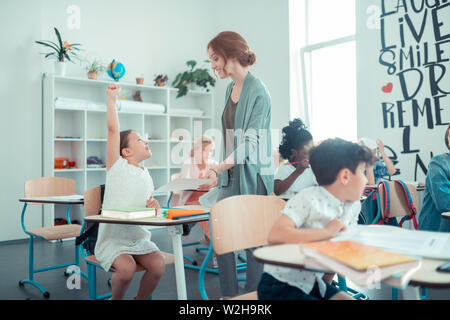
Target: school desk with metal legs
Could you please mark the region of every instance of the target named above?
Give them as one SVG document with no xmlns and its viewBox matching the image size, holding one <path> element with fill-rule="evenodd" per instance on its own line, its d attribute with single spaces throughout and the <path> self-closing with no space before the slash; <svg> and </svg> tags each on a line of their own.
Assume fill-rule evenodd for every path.
<svg viewBox="0 0 450 320">
<path fill-rule="evenodd" d="M 208 220 L 208 216 L 209 208 L 192 205 L 190 206 L 181 206 L 175 207 L 190 210 L 201 210 L 205 211 L 205 214 L 195 217 L 176 220 L 172 220 L 160 217 L 145 218 L 128 220 L 126 219 L 118 219 L 110 218 L 99 215 L 85 217 L 85 221 L 92 222 L 122 224 L 148 226 L 154 226 L 167 227 L 169 236 L 170 236 L 172 244 L 174 258 L 177 293 L 178 300 L 187 300 L 187 295 L 185 277 L 183 252 L 181 234 L 182 236 L 182 224 L 206 221 Z"/>
<path fill-rule="evenodd" d="M 331 273 L 329 270 L 324 270 L 323 266 L 319 265 L 312 259 L 307 257 L 301 252 L 298 244 L 284 244 L 255 249 L 253 254 L 256 260 L 262 263 L 311 271 Z M 408 285 L 412 287 L 418 286 L 420 287 L 450 288 L 450 273 L 444 273 L 436 271 L 436 267 L 446 262 L 447 260 L 423 258 L 420 269 L 413 274 Z M 421 297 L 418 290 L 414 290 L 411 296 L 411 292 L 408 293 L 408 299 L 420 299 Z"/>
<path fill-rule="evenodd" d="M 75 199 L 72 197 L 56 196 L 58 197 L 38 197 L 20 198 L 19 201 L 24 203 L 21 215 L 21 225 L 24 232 L 30 237 L 29 244 L 29 278 L 19 281 L 19 285 L 30 284 L 36 287 L 41 291 L 45 298 L 49 298 L 49 292 L 44 287 L 34 280 L 34 274 L 37 273 L 67 267 L 74 265 L 79 267 L 79 257 L 80 253 L 79 246 L 75 246 L 75 262 L 67 263 L 43 268 L 37 269 L 34 268 L 34 238 L 39 239 L 45 239 L 50 241 L 64 239 L 79 236 L 81 231 L 81 225 L 72 225 L 69 214 L 71 205 L 81 205 L 85 202 L 81 199 Z M 38 204 L 46 204 L 67 205 L 66 218 L 68 225 L 47 228 L 27 229 L 25 226 L 24 216 L 29 203 Z M 79 273 L 87 279 L 87 275 L 82 272 Z"/>
</svg>

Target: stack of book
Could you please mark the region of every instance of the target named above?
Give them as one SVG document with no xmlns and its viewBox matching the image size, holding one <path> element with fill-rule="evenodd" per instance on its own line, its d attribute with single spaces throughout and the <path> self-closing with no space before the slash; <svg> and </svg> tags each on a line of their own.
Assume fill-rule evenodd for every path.
<svg viewBox="0 0 450 320">
<path fill-rule="evenodd" d="M 352 241 L 322 241 L 302 244 L 301 249 L 306 256 L 310 257 L 323 266 L 324 270 L 329 270 L 335 272 L 348 278 L 354 283 L 359 286 L 366 287 L 372 287 L 381 281 L 386 282 L 397 287 L 402 287 L 407 284 L 412 275 L 421 267 L 421 260 L 417 260 L 405 255 L 392 252 L 382 249 Z"/>
<path fill-rule="evenodd" d="M 101 215 L 105 217 L 121 219 L 136 219 L 152 217 L 156 217 L 156 212 L 155 208 L 137 207 L 119 207 L 115 208 L 102 208 L 102 212 Z"/>
</svg>

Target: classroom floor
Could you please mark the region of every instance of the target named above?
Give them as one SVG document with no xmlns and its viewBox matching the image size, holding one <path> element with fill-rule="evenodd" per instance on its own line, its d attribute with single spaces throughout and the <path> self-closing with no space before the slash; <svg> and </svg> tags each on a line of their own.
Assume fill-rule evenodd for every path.
<svg viewBox="0 0 450 320">
<path fill-rule="evenodd" d="M 0 243 L 0 294 L 0 300 L 22 300 L 31 298 L 39 300 L 44 299 L 41 293 L 35 288 L 29 285 L 18 287 L 19 280 L 26 278 L 28 271 L 28 240 L 18 241 Z M 66 284 L 67 279 L 64 275 L 64 268 L 36 274 L 34 278 L 50 292 L 50 300 L 88 300 L 88 281 L 82 277 L 81 288 L 69 290 Z M 46 241 L 35 241 L 35 267 L 40 268 L 45 266 L 74 261 L 73 241 L 50 243 Z M 153 300 L 177 300 L 174 266 L 169 264 L 160 283 L 153 294 Z M 190 269 L 185 269 L 187 292 L 188 300 L 200 300 L 201 298 L 198 286 L 198 271 Z M 210 299 L 216 299 L 220 298 L 219 280 L 217 275 L 206 273 L 205 278 L 205 287 Z M 162 251 L 172 252 L 170 240 L 165 229 L 152 230 L 152 238 Z M 379 289 L 358 289 L 362 292 L 368 295 L 371 300 L 391 300 L 391 289 L 383 284 Z M 97 269 L 97 285 L 98 295 L 110 292 L 107 281 L 111 275 Z M 428 289 L 428 300 L 450 300 L 450 288 L 448 289 Z M 126 294 L 124 299 L 132 299 L 136 294 L 140 280 L 140 276 L 134 278 Z M 184 253 L 196 259 L 200 265 L 206 251 L 197 253 L 194 247 L 184 247 Z M 199 240 L 201 233 L 200 227 L 195 226 L 188 237 L 184 237 L 183 242 L 187 243 Z M 81 258 L 81 270 L 86 272 L 86 265 Z M 358 288 L 349 283 L 347 284 L 357 290 Z M 239 285 L 243 287 L 244 283 L 242 281 Z M 399 298 L 403 297 L 400 292 Z"/>
</svg>

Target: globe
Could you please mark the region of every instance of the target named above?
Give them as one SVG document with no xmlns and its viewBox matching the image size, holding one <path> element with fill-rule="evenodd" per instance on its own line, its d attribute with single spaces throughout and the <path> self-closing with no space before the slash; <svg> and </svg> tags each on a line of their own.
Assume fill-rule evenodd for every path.
<svg viewBox="0 0 450 320">
<path fill-rule="evenodd" d="M 125 68 L 123 64 L 121 62 L 117 62 L 114 60 L 108 65 L 107 69 L 107 73 L 113 80 L 117 81 L 124 76 L 125 72 Z"/>
</svg>

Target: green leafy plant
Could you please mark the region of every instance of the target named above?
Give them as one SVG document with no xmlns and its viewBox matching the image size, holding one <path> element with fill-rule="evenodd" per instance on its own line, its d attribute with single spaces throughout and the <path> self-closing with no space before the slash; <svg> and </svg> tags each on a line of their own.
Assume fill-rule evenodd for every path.
<svg viewBox="0 0 450 320">
<path fill-rule="evenodd" d="M 85 60 L 86 65 L 85 68 L 87 72 L 102 72 L 106 70 L 106 66 L 96 59 L 92 59 L 94 60 Z"/>
<path fill-rule="evenodd" d="M 194 69 L 197 64 L 196 60 L 190 60 L 185 63 L 191 69 L 178 74 L 172 84 L 178 90 L 177 99 L 187 94 L 188 90 L 187 84 L 195 83 L 197 86 L 205 88 L 208 93 L 209 89 L 208 85 L 214 87 L 216 81 L 209 73 L 208 69 L 204 69 L 200 68 Z"/>
<path fill-rule="evenodd" d="M 58 61 L 63 62 L 67 59 L 72 62 L 71 56 L 77 58 L 77 54 L 73 51 L 77 51 L 81 50 L 77 47 L 81 45 L 80 43 L 74 43 L 70 44 L 66 41 L 61 41 L 61 36 L 57 28 L 55 26 L 54 29 L 57 39 L 57 43 L 48 40 L 44 40 L 34 41 L 37 43 L 53 50 L 53 52 L 47 53 L 45 54 L 45 58 L 52 57 L 56 57 Z"/>
</svg>

